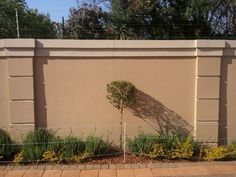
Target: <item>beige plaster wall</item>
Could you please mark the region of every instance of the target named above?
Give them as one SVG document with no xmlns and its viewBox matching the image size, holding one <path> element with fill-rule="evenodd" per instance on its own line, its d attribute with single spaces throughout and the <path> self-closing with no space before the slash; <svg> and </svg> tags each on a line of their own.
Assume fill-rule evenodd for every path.
<svg viewBox="0 0 236 177">
<path fill-rule="evenodd" d="M 0 59 L 0 128 L 8 129 L 9 127 L 9 91 L 8 74 L 8 63 L 7 59 L 1 58 Z"/>
<path fill-rule="evenodd" d="M 236 128 L 235 130 L 236 124 L 236 74 L 236 58 L 234 57 L 224 57 L 222 60 L 221 73 L 222 71 L 221 88 L 221 93 L 220 91 L 221 96 L 220 115 L 220 130 L 221 138 L 228 138 L 228 142 L 230 142 L 236 139 Z"/>
<path fill-rule="evenodd" d="M 120 134 L 119 121 L 119 113 L 108 101 L 105 97 L 106 93 L 106 84 L 114 80 L 126 80 L 132 82 L 138 89 L 136 103 L 130 109 L 126 110 L 124 116 L 127 123 L 127 130 L 128 136 L 133 136 L 140 130 L 150 131 L 173 132 L 184 130 L 192 131 L 194 136 L 204 142 L 217 143 L 226 143 L 236 138 L 235 126 L 236 104 L 235 98 L 236 86 L 235 78 L 236 74 L 236 40 L 230 40 L 137 40 L 53 40 L 31 39 L 0 39 L 0 128 L 7 127 L 14 138 L 20 138 L 30 130 L 39 127 L 58 129 L 59 134 L 82 134 L 94 133 L 104 135 L 117 142 Z"/>
<path fill-rule="evenodd" d="M 148 131 L 160 130 L 164 132 L 175 132 L 184 129 L 192 130 L 194 125 L 194 99 L 195 77 L 195 58 L 188 57 L 176 58 L 112 58 L 49 58 L 44 57 L 35 59 L 34 63 L 35 97 L 36 127 L 60 128 L 64 129 L 57 131 L 63 133 L 77 132 L 84 133 L 92 133 L 94 132 L 111 136 L 116 140 L 119 136 L 119 112 L 106 100 L 106 84 L 114 80 L 124 80 L 132 82 L 138 88 L 138 93 L 136 103 L 132 109 L 126 110 L 124 116 L 127 123 L 127 132 L 130 136 L 136 134 L 139 129 L 144 129 Z"/>
</svg>

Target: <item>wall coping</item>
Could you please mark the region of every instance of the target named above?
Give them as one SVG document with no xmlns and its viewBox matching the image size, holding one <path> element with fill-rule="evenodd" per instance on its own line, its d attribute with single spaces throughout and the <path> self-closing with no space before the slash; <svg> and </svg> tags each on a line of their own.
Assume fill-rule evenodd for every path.
<svg viewBox="0 0 236 177">
<path fill-rule="evenodd" d="M 70 57 L 145 57 L 160 57 L 177 56 L 183 57 L 212 56 L 236 56 L 236 40 L 73 40 L 51 39 L 0 39 L 0 57 Z"/>
</svg>

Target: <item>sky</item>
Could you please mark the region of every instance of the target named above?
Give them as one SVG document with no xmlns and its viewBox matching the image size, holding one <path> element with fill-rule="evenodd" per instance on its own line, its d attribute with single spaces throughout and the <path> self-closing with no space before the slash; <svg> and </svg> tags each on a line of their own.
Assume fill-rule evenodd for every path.
<svg viewBox="0 0 236 177">
<path fill-rule="evenodd" d="M 76 6 L 76 0 L 26 0 L 28 7 L 31 8 L 38 9 L 39 12 L 44 13 L 49 13 L 52 20 L 52 21 L 61 22 L 63 15 L 66 20 L 67 18 L 69 13 L 69 9 L 74 6 Z"/>
</svg>

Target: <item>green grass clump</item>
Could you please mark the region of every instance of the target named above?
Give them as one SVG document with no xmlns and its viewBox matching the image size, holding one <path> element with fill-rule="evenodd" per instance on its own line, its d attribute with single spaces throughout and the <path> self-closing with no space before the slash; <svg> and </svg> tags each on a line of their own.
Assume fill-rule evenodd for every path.
<svg viewBox="0 0 236 177">
<path fill-rule="evenodd" d="M 73 156 L 83 153 L 85 150 L 85 142 L 83 142 L 80 138 L 71 136 L 67 136 L 69 137 L 65 137 L 62 142 L 62 149 L 60 151 L 61 155 L 62 153 L 62 158 L 66 160 L 69 160 L 73 158 Z"/>
<path fill-rule="evenodd" d="M 55 131 L 51 130 L 43 129 L 36 129 L 36 130 L 29 132 L 26 136 L 23 142 L 23 156 L 25 160 L 32 161 L 37 161 L 42 159 L 43 153 L 49 150 L 52 150 L 56 152 L 60 149 L 61 149 L 60 138 L 56 137 L 55 135 Z"/>
<path fill-rule="evenodd" d="M 85 151 L 87 153 L 91 155 L 99 155 L 108 153 L 111 148 L 110 144 L 102 139 L 102 137 L 97 137 L 90 135 L 92 136 L 88 136 L 85 141 L 86 146 Z"/>
<path fill-rule="evenodd" d="M 10 137 L 10 135 L 6 132 L 4 130 L 0 129 L 0 160 L 8 160 L 12 158 L 18 149 L 18 146 L 13 141 Z"/>
<path fill-rule="evenodd" d="M 174 159 L 187 159 L 192 157 L 194 153 L 194 151 L 198 152 L 200 147 L 197 142 L 193 140 L 192 136 L 181 133 L 176 133 L 175 135 L 167 134 L 149 134 L 141 133 L 133 139 L 128 141 L 128 149 L 136 155 L 149 157 L 155 159 L 159 158 Z"/>
<path fill-rule="evenodd" d="M 129 139 L 127 145 L 129 150 L 135 154 L 138 155 L 147 154 L 152 151 L 153 151 L 154 147 L 155 144 L 158 143 L 159 139 L 159 135 L 154 134 L 150 134 L 140 133 L 140 134 L 133 139 L 134 140 Z"/>
</svg>

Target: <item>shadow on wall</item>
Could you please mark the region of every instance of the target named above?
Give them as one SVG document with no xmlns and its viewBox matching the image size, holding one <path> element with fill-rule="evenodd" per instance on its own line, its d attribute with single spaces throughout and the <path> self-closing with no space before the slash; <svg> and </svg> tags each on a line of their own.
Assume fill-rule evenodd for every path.
<svg viewBox="0 0 236 177">
<path fill-rule="evenodd" d="M 36 127 L 39 128 L 43 128 L 47 127 L 47 106 L 45 94 L 45 85 L 44 70 L 43 72 L 44 65 L 47 65 L 48 63 L 47 59 L 43 58 L 34 61 L 34 77 L 35 75 L 34 84 L 35 102 L 35 109 Z"/>
<path fill-rule="evenodd" d="M 147 94 L 137 89 L 136 92 L 136 97 L 135 102 L 130 108 L 134 115 L 142 119 L 147 123 L 156 131 L 161 134 L 171 133 L 172 134 L 179 132 L 185 133 L 189 133 L 192 131 L 193 127 L 188 124 L 182 117 L 173 111 L 168 108 L 160 102 L 154 98 Z"/>
</svg>

